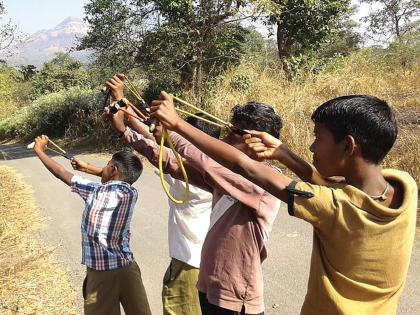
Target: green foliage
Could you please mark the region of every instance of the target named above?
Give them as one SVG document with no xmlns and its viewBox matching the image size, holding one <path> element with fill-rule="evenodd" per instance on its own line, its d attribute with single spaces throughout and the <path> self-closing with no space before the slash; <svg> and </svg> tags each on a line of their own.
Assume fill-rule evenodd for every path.
<svg viewBox="0 0 420 315">
<path fill-rule="evenodd" d="M 160 88 L 169 89 L 173 91 L 193 89 L 198 95 L 202 91 L 209 76 L 215 76 L 230 65 L 239 63 L 241 57 L 248 49 L 244 42 L 252 43 L 251 49 L 255 49 L 258 45 L 255 33 L 252 34 L 254 40 L 251 40 L 251 32 L 233 23 L 230 19 L 237 14 L 238 10 L 246 5 L 247 1 L 234 1 L 230 0 L 216 1 L 168 0 L 118 0 L 114 1 L 92 0 L 85 6 L 86 16 L 85 20 L 91 25 L 91 30 L 81 43 L 79 48 L 89 48 L 94 50 L 98 57 L 97 61 L 98 69 L 106 71 L 113 69 L 120 72 L 140 67 L 145 71 L 150 83 L 149 91 L 154 91 Z"/>
<path fill-rule="evenodd" d="M 252 83 L 252 79 L 249 75 L 245 74 L 237 74 L 233 76 L 230 82 L 230 85 L 235 91 L 240 92 L 246 92 L 250 88 Z"/>
<path fill-rule="evenodd" d="M 139 52 L 140 60 L 137 62 L 141 65 L 150 81 L 149 88 L 145 91 L 147 99 L 157 95 L 158 91 L 165 90 L 177 92 L 188 87 L 188 82 L 192 82 L 194 73 L 196 71 L 199 61 L 194 46 L 198 43 L 197 33 L 192 32 L 186 33 L 183 28 L 178 28 L 174 25 L 167 24 L 162 26 L 155 31 L 147 33 Z M 206 44 L 206 48 L 200 61 L 207 79 L 204 85 L 211 84 L 213 79 L 224 72 L 228 67 L 238 65 L 244 56 L 254 54 L 261 51 L 265 44 L 261 35 L 253 29 L 248 29 L 235 25 L 226 25 L 218 30 L 209 40 Z"/>
<path fill-rule="evenodd" d="M 267 23 L 277 26 L 277 36 L 279 55 L 281 59 L 297 56 L 309 50 L 317 49 L 324 43 L 329 41 L 333 35 L 337 32 L 340 23 L 345 15 L 350 9 L 351 0 L 333 0 L 313 1 L 291 0 L 272 0 L 263 2 L 268 11 L 269 15 Z"/>
<path fill-rule="evenodd" d="M 133 0 L 92 0 L 85 5 L 85 16 L 84 20 L 91 25 L 87 35 L 82 38 L 77 48 L 93 50 L 97 58 L 95 62 L 97 66 L 97 70 L 104 70 L 114 73 L 118 71 L 125 71 L 135 66 L 135 59 L 137 48 L 140 44 L 143 36 L 143 19 L 138 7 L 135 5 Z"/>
<path fill-rule="evenodd" d="M 0 120 L 0 139 L 15 138 L 26 138 L 41 134 L 46 134 L 50 136 L 85 136 L 97 132 L 99 107 L 102 102 L 103 96 L 96 91 L 75 87 L 68 90 L 54 93 L 40 97 L 33 102 L 31 106 L 27 106 L 22 108 L 18 111 L 4 119 Z"/>
<path fill-rule="evenodd" d="M 405 34 L 410 30 L 409 26 L 412 18 L 418 18 L 420 11 L 420 0 L 395 0 L 391 1 L 387 0 L 361 0 L 362 3 L 374 4 L 378 7 L 367 16 L 362 19 L 368 23 L 368 30 L 374 35 L 385 36 L 386 41 L 395 39 Z"/>
<path fill-rule="evenodd" d="M 49 62 L 45 63 L 40 71 L 32 76 L 31 80 L 33 88 L 32 99 L 34 99 L 38 97 L 49 93 L 56 92 L 76 86 L 85 86 L 88 82 L 88 77 L 86 73 L 83 69 L 83 63 L 82 63 L 71 58 L 69 54 L 65 53 L 58 53 L 54 59 Z"/>
<path fill-rule="evenodd" d="M 21 73 L 12 67 L 8 66 L 4 64 L 5 65 L 0 65 L 0 117 L 4 117 L 15 111 L 19 107 L 25 106 L 29 101 L 29 97 L 31 90 L 30 86 L 24 81 Z"/>
<path fill-rule="evenodd" d="M 405 66 L 414 64 L 420 60 L 420 21 L 414 25 L 413 24 L 411 31 L 408 32 L 395 39 L 395 41 L 388 46 L 388 51 L 392 56 L 393 64 L 398 63 Z"/>
<path fill-rule="evenodd" d="M 23 74 L 24 80 L 29 80 L 38 72 L 36 68 L 36 66 L 32 65 L 24 65 L 20 66 L 20 72 Z"/>
<path fill-rule="evenodd" d="M 251 28 L 244 28 L 236 24 L 229 25 L 229 24 L 219 30 L 210 41 L 208 45 L 209 47 L 205 57 L 205 64 L 206 72 L 212 76 L 218 76 L 231 66 L 238 65 L 245 56 L 259 54 L 263 49 L 265 45 L 264 40 L 260 33 Z"/>
</svg>

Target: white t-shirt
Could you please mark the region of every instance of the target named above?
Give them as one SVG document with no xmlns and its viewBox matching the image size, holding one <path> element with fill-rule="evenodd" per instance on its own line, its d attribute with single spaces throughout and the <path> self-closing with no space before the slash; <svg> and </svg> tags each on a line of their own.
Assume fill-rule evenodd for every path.
<svg viewBox="0 0 420 315">
<path fill-rule="evenodd" d="M 210 217 L 212 206 L 212 194 L 190 184 L 189 187 L 189 200 L 183 204 L 176 204 L 169 200 L 168 236 L 169 252 L 170 257 L 174 258 L 198 269 L 200 264 L 202 246 L 210 225 Z M 170 188 L 170 193 L 177 199 L 181 199 L 185 191 L 185 182 L 173 178 L 167 174 L 163 175 Z"/>
</svg>

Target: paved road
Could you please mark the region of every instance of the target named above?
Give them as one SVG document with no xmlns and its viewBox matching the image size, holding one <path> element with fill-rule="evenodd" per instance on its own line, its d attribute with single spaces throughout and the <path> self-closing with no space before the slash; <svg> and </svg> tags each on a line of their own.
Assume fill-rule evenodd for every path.
<svg viewBox="0 0 420 315">
<path fill-rule="evenodd" d="M 20 145 L 0 145 L 0 164 L 11 166 L 24 176 L 25 180 L 33 186 L 38 205 L 42 213 L 50 220 L 47 228 L 41 232 L 41 237 L 50 245 L 61 245 L 57 250 L 58 258 L 71 269 L 74 286 L 80 286 L 84 275 L 84 269 L 80 263 L 80 221 L 83 203 L 79 197 L 71 193 L 66 185 L 52 177 L 33 154 Z M 266 314 L 298 314 L 305 294 L 312 243 L 312 231 L 309 225 L 287 215 L 285 211 L 281 211 L 276 221 L 268 247 L 268 258 L 264 264 Z M 141 269 L 153 314 L 161 314 L 161 303 L 160 298 L 161 280 L 168 263 L 167 232 L 167 202 L 157 177 L 152 170 L 146 168 L 136 185 L 140 194 L 132 224 L 132 249 Z M 399 308 L 399 314 L 407 315 L 420 314 L 420 298 L 418 288 L 420 276 L 420 244 L 417 238 L 413 253 L 406 287 Z M 99 166 L 105 165 L 105 161 L 96 159 L 91 155 L 86 155 L 81 152 L 76 152 L 82 159 Z M 70 167 L 68 161 L 60 157 L 56 157 L 57 161 Z"/>
</svg>

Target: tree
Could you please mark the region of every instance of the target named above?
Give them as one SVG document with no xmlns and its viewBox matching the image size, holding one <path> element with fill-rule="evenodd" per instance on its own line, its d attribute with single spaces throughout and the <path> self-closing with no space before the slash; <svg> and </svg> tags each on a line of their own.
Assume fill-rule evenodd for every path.
<svg viewBox="0 0 420 315">
<path fill-rule="evenodd" d="M 393 38 L 399 38 L 410 30 L 409 24 L 413 18 L 418 18 L 420 13 L 420 0 L 361 0 L 362 3 L 375 4 L 379 5 L 378 9 L 362 19 L 363 21 L 368 23 L 368 30 L 374 35 L 381 35 L 388 34 L 387 42 Z"/>
<path fill-rule="evenodd" d="M 87 85 L 88 81 L 86 72 L 82 69 L 83 63 L 72 59 L 68 53 L 58 53 L 54 59 L 49 62 L 45 63 L 40 71 L 34 75 L 33 75 L 31 79 L 34 91 L 33 94 L 33 99 L 40 95 L 47 94 L 70 88 L 71 87 L 81 85 Z"/>
<path fill-rule="evenodd" d="M 247 1 L 217 0 L 196 1 L 190 0 L 117 0 L 113 1 L 105 0 L 93 0 L 85 6 L 86 14 L 85 20 L 91 25 L 91 30 L 86 37 L 82 39 L 80 48 L 90 48 L 95 50 L 101 61 L 106 62 L 112 60 L 124 68 L 141 67 L 153 75 L 157 74 L 157 67 L 161 68 L 161 73 L 175 85 L 182 89 L 192 89 L 199 99 L 203 89 L 205 78 L 210 72 L 216 73 L 220 69 L 238 61 L 245 50 L 243 44 L 250 32 L 235 23 L 239 20 L 253 16 L 240 15 L 240 11 L 246 6 Z"/>
<path fill-rule="evenodd" d="M 336 34 L 339 25 L 343 18 L 350 9 L 351 0 L 257 0 L 257 3 L 262 3 L 268 15 L 267 24 L 277 26 L 277 44 L 279 57 L 283 64 L 283 67 L 289 77 L 291 75 L 290 70 L 287 65 L 287 61 L 293 56 L 298 56 L 306 51 L 316 49 L 329 40 Z"/>
<path fill-rule="evenodd" d="M 322 44 L 319 49 L 319 56 L 322 58 L 333 58 L 337 56 L 347 56 L 351 53 L 359 49 L 363 41 L 361 34 L 357 31 L 358 23 L 351 18 L 355 13 L 357 9 L 357 6 L 353 6 L 343 15 L 340 21 L 337 25 L 333 36 L 330 37 L 330 39 Z"/>
<path fill-rule="evenodd" d="M 24 65 L 20 66 L 20 70 L 19 70 L 22 74 L 24 78 L 25 81 L 27 81 L 31 79 L 37 72 L 36 66 L 30 64 L 25 66 Z"/>
<path fill-rule="evenodd" d="M 143 19 L 138 11 L 132 0 L 92 0 L 85 5 L 85 15 L 84 20 L 91 26 L 86 36 L 80 39 L 79 44 L 76 49 L 88 49 L 93 50 L 97 58 L 96 63 L 105 68 L 110 68 L 111 72 L 118 70 L 124 71 L 136 66 L 135 59 L 136 52 L 143 38 Z"/>
<path fill-rule="evenodd" d="M 5 23 L 2 22 L 2 16 L 5 12 L 5 8 L 3 3 L 4 2 L 0 1 L 0 52 L 4 51 L 8 48 L 14 43 L 15 39 L 16 31 L 17 27 L 10 22 L 12 21 L 9 21 Z"/>
</svg>

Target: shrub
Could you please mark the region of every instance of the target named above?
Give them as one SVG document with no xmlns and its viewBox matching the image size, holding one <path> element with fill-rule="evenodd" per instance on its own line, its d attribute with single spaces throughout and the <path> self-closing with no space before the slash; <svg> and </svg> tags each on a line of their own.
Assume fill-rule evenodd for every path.
<svg viewBox="0 0 420 315">
<path fill-rule="evenodd" d="M 63 136 L 80 137 L 96 133 L 98 131 L 99 123 L 98 117 L 103 97 L 100 93 L 92 90 L 76 87 L 68 90 L 49 94 L 38 98 L 29 106 L 23 108 L 4 119 L 0 120 L 0 138 L 4 139 L 9 138 L 26 138 L 35 136 L 41 134 L 45 134 L 54 137 Z"/>
</svg>

